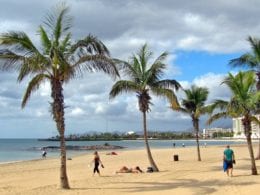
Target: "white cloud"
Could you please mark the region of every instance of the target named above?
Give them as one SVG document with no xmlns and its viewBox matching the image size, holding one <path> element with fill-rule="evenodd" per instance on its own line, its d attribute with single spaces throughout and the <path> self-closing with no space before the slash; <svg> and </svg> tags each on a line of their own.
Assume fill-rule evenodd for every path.
<svg viewBox="0 0 260 195">
<path fill-rule="evenodd" d="M 68 116 L 79 116 L 84 114 L 84 112 L 81 108 L 77 107 L 73 109 L 72 109 L 70 113 L 68 113 Z"/>
<path fill-rule="evenodd" d="M 226 75 L 221 74 L 207 73 L 208 74 L 204 75 L 198 77 L 194 79 L 193 83 L 198 86 L 205 87 L 206 87 L 209 89 L 210 93 L 209 92 L 208 102 L 211 102 L 216 99 L 225 99 L 229 98 L 231 94 L 229 90 L 226 85 L 221 84 L 223 80 Z"/>
<path fill-rule="evenodd" d="M 15 29 L 17 31 L 26 31 L 28 30 L 30 26 L 31 25 L 26 22 L 22 21 L 21 21 L 3 20 L 5 21 L 0 21 L 0 26 L 1 32 L 5 32 L 14 30 Z"/>
</svg>

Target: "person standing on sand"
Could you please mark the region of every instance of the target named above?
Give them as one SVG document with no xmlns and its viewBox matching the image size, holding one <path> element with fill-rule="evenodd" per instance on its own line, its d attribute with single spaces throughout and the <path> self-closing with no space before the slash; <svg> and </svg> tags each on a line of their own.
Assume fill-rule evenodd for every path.
<svg viewBox="0 0 260 195">
<path fill-rule="evenodd" d="M 43 147 L 42 154 L 42 158 L 46 158 L 47 152 Z"/>
<path fill-rule="evenodd" d="M 100 177 L 99 164 L 101 164 L 101 167 L 104 167 L 100 159 L 100 157 L 97 151 L 95 151 L 94 154 L 94 159 L 93 160 L 94 164 L 93 177 L 96 172 L 99 174 Z"/>
<path fill-rule="evenodd" d="M 224 151 L 223 161 L 224 161 L 226 168 L 224 168 L 224 172 L 225 171 L 227 172 L 227 176 L 229 176 L 229 174 L 232 178 L 233 174 L 233 163 L 235 163 L 235 157 L 234 153 L 232 149 L 231 150 L 229 145 L 227 145 L 225 150 Z"/>
</svg>

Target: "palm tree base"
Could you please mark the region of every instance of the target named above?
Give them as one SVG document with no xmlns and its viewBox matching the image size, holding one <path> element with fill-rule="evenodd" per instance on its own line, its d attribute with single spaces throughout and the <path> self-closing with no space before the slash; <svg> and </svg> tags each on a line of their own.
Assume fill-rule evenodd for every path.
<svg viewBox="0 0 260 195">
<path fill-rule="evenodd" d="M 254 159 L 256 160 L 260 160 L 260 157 L 259 156 Z"/>
</svg>

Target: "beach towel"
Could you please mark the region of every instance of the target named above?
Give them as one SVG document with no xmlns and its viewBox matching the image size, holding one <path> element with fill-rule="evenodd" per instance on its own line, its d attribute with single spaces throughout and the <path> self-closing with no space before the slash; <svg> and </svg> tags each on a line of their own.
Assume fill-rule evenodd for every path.
<svg viewBox="0 0 260 195">
<path fill-rule="evenodd" d="M 223 163 L 223 168 L 224 172 L 226 172 L 228 168 L 228 164 L 227 161 L 224 160 Z"/>
</svg>

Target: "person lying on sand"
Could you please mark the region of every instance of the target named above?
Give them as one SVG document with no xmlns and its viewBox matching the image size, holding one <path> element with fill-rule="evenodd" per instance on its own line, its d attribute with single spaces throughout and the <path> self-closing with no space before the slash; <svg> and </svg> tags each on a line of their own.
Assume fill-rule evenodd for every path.
<svg viewBox="0 0 260 195">
<path fill-rule="evenodd" d="M 139 168 L 141 167 L 137 166 L 133 168 L 129 168 L 125 166 L 122 167 L 122 169 L 121 167 L 119 171 L 116 171 L 116 173 L 143 173 L 143 171 Z"/>
<path fill-rule="evenodd" d="M 108 152 L 110 153 L 106 153 L 106 155 L 117 155 L 117 153 L 115 152 Z"/>
</svg>

